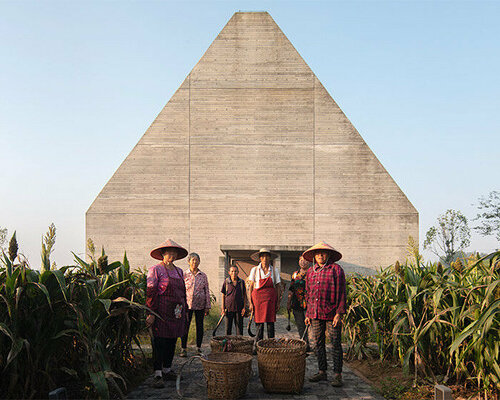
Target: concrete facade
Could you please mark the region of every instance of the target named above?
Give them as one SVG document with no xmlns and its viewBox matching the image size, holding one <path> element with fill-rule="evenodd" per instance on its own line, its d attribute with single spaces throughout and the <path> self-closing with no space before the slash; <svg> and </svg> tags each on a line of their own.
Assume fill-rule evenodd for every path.
<svg viewBox="0 0 500 400">
<path fill-rule="evenodd" d="M 370 268 L 392 264 L 396 259 L 405 260 L 408 235 L 418 240 L 418 213 L 311 70 L 267 12 L 247 13 L 235 13 L 188 76 L 91 205 L 86 215 L 86 236 L 93 239 L 97 246 L 104 246 L 111 259 L 121 258 L 125 249 L 132 265 L 140 267 L 153 265 L 154 260 L 149 257 L 150 249 L 169 237 L 201 255 L 201 269 L 207 272 L 213 292 L 218 292 L 224 268 L 230 260 L 227 249 L 256 248 L 262 245 L 286 248 L 303 249 L 323 239 L 342 251 L 345 262 Z M 225 254 L 225 263 L 218 259 Z"/>
</svg>

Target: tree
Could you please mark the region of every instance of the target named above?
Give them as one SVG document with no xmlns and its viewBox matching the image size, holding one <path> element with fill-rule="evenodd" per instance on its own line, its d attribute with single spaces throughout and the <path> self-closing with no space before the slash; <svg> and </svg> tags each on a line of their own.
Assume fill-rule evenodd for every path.
<svg viewBox="0 0 500 400">
<path fill-rule="evenodd" d="M 457 253 L 469 246 L 470 242 L 470 230 L 468 226 L 467 218 L 459 211 L 449 209 L 444 214 L 439 216 L 437 220 L 438 224 L 432 227 L 427 231 L 425 240 L 423 245 L 424 249 L 429 249 L 435 254 L 448 264 L 455 259 Z"/>
<path fill-rule="evenodd" d="M 484 236 L 495 235 L 497 240 L 500 242 L 500 192 L 493 191 L 489 193 L 488 198 L 482 197 L 480 198 L 478 208 L 481 211 L 474 220 L 479 220 L 481 224 L 472 228 Z"/>
</svg>

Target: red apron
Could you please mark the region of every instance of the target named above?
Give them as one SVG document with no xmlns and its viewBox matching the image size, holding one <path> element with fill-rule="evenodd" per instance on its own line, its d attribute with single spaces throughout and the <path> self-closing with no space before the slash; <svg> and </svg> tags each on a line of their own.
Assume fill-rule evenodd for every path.
<svg viewBox="0 0 500 400">
<path fill-rule="evenodd" d="M 254 309 L 254 317 L 255 323 L 274 322 L 276 321 L 276 311 L 277 295 L 271 276 L 264 279 L 260 279 L 259 284 L 259 288 L 253 290 L 251 296 Z"/>
</svg>

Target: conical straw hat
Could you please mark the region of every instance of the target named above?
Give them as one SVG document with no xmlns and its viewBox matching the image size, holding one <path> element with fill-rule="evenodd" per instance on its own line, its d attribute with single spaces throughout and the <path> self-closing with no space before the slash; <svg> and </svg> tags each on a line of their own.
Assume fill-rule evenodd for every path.
<svg viewBox="0 0 500 400">
<path fill-rule="evenodd" d="M 325 242 L 321 241 L 307 250 L 302 254 L 303 258 L 307 260 L 307 261 L 314 262 L 314 257 L 315 251 L 320 250 L 327 250 L 332 253 L 329 259 L 330 262 L 335 262 L 341 259 L 342 258 L 342 254 L 336 250 L 331 246 Z"/>
<path fill-rule="evenodd" d="M 260 250 L 256 252 L 251 255 L 251 258 L 256 261 L 260 261 L 260 256 L 262 253 L 266 253 L 270 254 L 270 258 L 273 259 L 277 257 L 278 255 L 270 251 L 269 249 L 265 248 L 261 248 Z"/>
<path fill-rule="evenodd" d="M 186 257 L 188 253 L 188 251 L 184 248 L 171 239 L 167 239 L 167 240 L 152 250 L 150 254 L 151 256 L 152 257 L 159 260 L 163 260 L 162 251 L 167 248 L 175 248 L 178 252 L 176 260 L 178 260 Z"/>
</svg>

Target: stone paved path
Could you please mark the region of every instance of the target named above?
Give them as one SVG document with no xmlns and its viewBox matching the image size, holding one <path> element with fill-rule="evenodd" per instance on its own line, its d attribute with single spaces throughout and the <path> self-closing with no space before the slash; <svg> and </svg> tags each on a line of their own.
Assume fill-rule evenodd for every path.
<svg viewBox="0 0 500 400">
<path fill-rule="evenodd" d="M 299 395 L 269 394 L 264 391 L 258 376 L 257 360 L 255 356 L 252 365 L 253 373 L 248 386 L 246 396 L 242 399 L 271 399 L 278 400 L 287 399 L 310 400 L 384 400 L 371 387 L 355 374 L 344 363 L 343 374 L 344 387 L 340 388 L 334 388 L 328 382 L 310 383 L 307 378 L 317 372 L 317 360 L 313 354 L 306 358 L 306 377 L 303 392 Z M 184 394 L 184 399 L 206 399 L 206 389 L 200 360 L 194 360 L 185 375 L 183 371 L 183 379 L 181 383 L 181 388 Z M 128 399 L 179 399 L 175 386 L 175 382 L 166 382 L 164 390 L 151 388 L 152 376 L 128 395 Z M 278 316 L 276 327 L 276 337 L 283 337 L 298 338 L 297 330 L 293 323 L 291 332 L 286 331 L 286 317 Z M 208 353 L 210 352 L 209 342 L 212 332 L 207 332 L 202 349 Z M 184 359 L 176 357 L 174 359 L 174 369 L 178 370 L 181 364 L 190 358 Z M 188 350 L 188 356 L 194 355 L 194 348 Z M 331 367 L 331 358 L 329 353 L 329 367 Z M 218 333 L 223 334 L 222 325 Z M 329 370 L 329 378 L 333 376 Z"/>
</svg>

